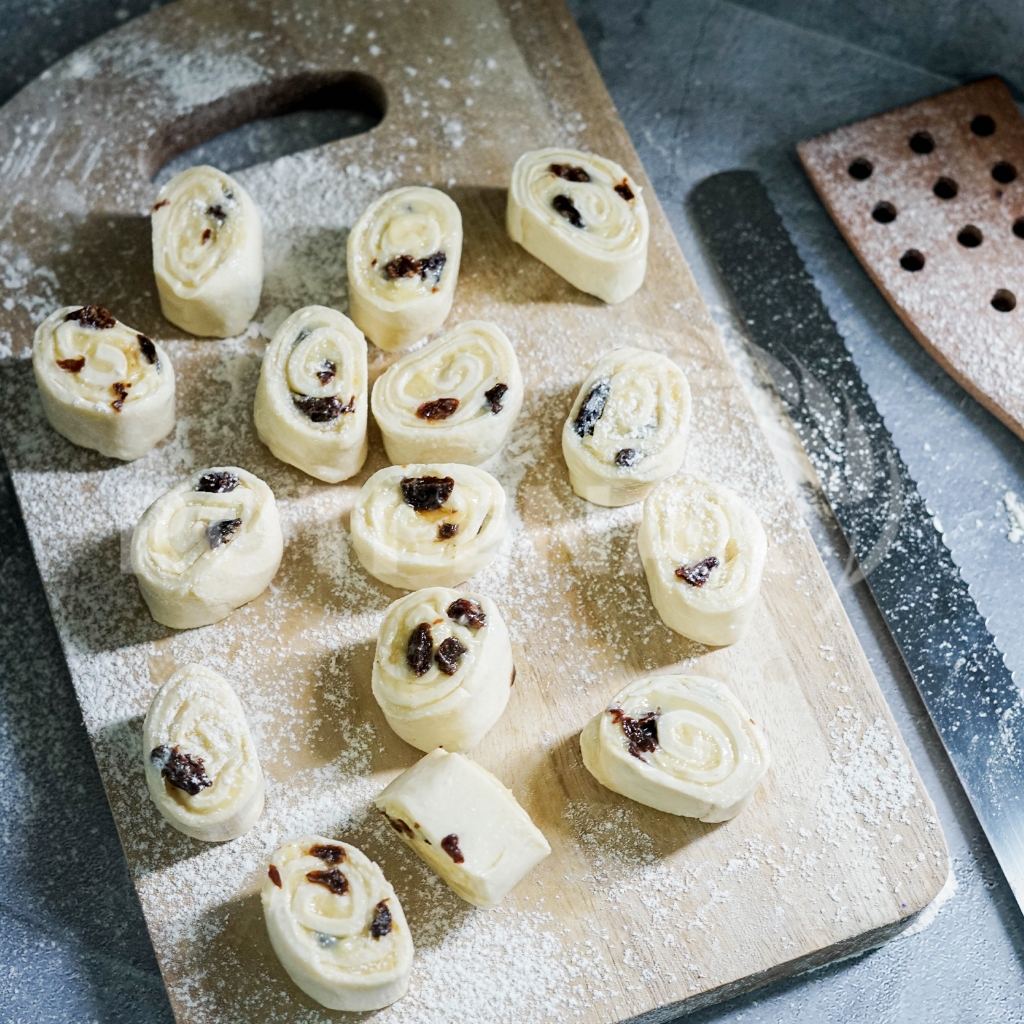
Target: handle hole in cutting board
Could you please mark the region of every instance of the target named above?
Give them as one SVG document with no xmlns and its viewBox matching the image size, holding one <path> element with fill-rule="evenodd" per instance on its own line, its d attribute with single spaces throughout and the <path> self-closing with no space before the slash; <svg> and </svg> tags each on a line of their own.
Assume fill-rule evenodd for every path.
<svg viewBox="0 0 1024 1024">
<path fill-rule="evenodd" d="M 322 76 L 301 76 L 228 97 L 211 105 L 194 110 L 185 118 L 168 126 L 149 151 L 146 170 L 155 184 L 160 185 L 188 167 L 209 163 L 229 173 L 368 131 L 381 122 L 387 110 L 385 91 L 377 80 L 366 74 L 346 72 L 329 79 Z"/>
</svg>

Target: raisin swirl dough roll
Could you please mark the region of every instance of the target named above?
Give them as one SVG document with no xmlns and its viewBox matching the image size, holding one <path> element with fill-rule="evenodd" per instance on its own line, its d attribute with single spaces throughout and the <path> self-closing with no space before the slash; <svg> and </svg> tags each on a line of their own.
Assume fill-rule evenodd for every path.
<svg viewBox="0 0 1024 1024">
<path fill-rule="evenodd" d="M 399 999 L 407 992 L 414 950 L 410 933 L 399 899 L 378 866 L 353 845 L 310 834 L 285 843 L 273 855 L 261 893 L 265 923 L 273 949 L 294 983 L 305 993 L 330 1010 L 363 1011 L 381 1009 Z"/>
<path fill-rule="evenodd" d="M 55 430 L 74 444 L 98 451 L 105 456 L 131 461 L 147 453 L 175 427 L 175 373 L 164 348 L 114 318 L 108 310 L 97 306 L 66 306 L 53 311 L 36 330 L 33 343 L 32 364 L 44 412 Z"/>
<path fill-rule="evenodd" d="M 211 166 L 198 166 L 179 173 L 163 186 L 153 207 L 151 219 L 154 271 L 163 314 L 168 320 L 196 336 L 229 337 L 243 333 L 257 309 L 263 284 L 263 243 L 260 213 L 246 191 L 230 176 Z"/>
<path fill-rule="evenodd" d="M 444 193 L 429 187 L 412 186 L 395 189 L 378 198 L 361 215 L 350 232 L 347 245 L 347 268 L 350 298 L 350 314 L 354 322 L 377 347 L 387 351 L 404 348 L 438 328 L 449 315 L 459 271 L 463 235 L 461 215 L 457 205 Z"/>
<path fill-rule="evenodd" d="M 496 325 L 483 321 L 467 321 L 420 350 L 400 358 L 375 383 L 372 395 L 372 408 L 392 464 L 437 460 L 479 465 L 497 453 L 505 443 L 523 404 L 523 383 L 516 355 L 509 339 Z"/>
<path fill-rule="evenodd" d="M 489 473 L 471 466 L 452 464 L 417 464 L 387 467 L 372 475 L 362 487 L 351 514 L 351 534 L 355 553 L 368 572 L 388 585 L 411 590 L 426 586 L 456 586 L 487 566 L 496 555 L 507 531 L 506 497 L 500 484 Z"/>
<path fill-rule="evenodd" d="M 686 376 L 672 360 L 661 354 L 635 348 L 621 348 L 598 360 L 582 386 L 562 431 L 562 448 L 573 490 L 579 496 L 598 505 L 616 507 L 641 501 L 657 483 L 679 471 L 685 455 L 691 410 L 691 394 Z"/>
<path fill-rule="evenodd" d="M 623 796 L 662 811 L 711 823 L 725 821 L 737 815 L 749 802 L 769 766 L 769 753 L 762 733 L 731 691 L 720 681 L 693 675 L 661 675 L 637 681 L 621 691 L 607 708 L 588 722 L 579 739 L 585 766 L 602 785 Z"/>
<path fill-rule="evenodd" d="M 664 623 L 676 632 L 705 645 L 718 646 L 734 643 L 744 634 L 754 613 L 766 557 L 767 543 L 765 532 L 755 513 L 731 489 L 687 474 L 659 484 L 646 500 L 638 538 L 638 546 L 654 605 Z"/>
<path fill-rule="evenodd" d="M 387 610 L 379 632 L 372 674 L 372 691 L 391 728 L 408 743 L 425 752 L 441 746 L 450 751 L 467 751 L 477 744 L 501 716 L 507 704 L 515 673 L 511 644 L 506 627 L 494 602 L 483 596 L 435 586 L 417 591 L 393 603 Z"/>
<path fill-rule="evenodd" d="M 576 287 L 609 303 L 621 302 L 639 289 L 645 277 L 649 231 L 648 215 L 640 188 L 618 163 L 598 156 L 568 149 L 551 148 L 523 153 L 513 168 L 508 198 L 506 224 L 510 237 Z"/>
<path fill-rule="evenodd" d="M 187 664 L 179 668 L 158 690 L 147 713 L 143 733 L 143 752 L 146 780 L 151 799 L 162 816 L 178 831 L 201 841 L 216 842 L 238 838 L 249 830 L 263 812 L 265 783 L 255 746 L 240 703 L 233 689 L 221 675 L 199 664 Z"/>
<path fill-rule="evenodd" d="M 260 438 L 278 458 L 329 484 L 344 481 L 359 471 L 367 455 L 367 351 L 364 336 L 347 317 L 332 308 L 313 305 L 294 312 L 279 328 L 265 351 L 254 407 L 254 421 Z"/>
<path fill-rule="evenodd" d="M 144 598 L 155 621 L 176 628 L 190 628 L 218 622 L 236 608 L 258 597 L 268 586 L 279 566 L 283 551 L 283 539 L 273 493 L 265 483 L 252 474 L 235 466 L 200 470 L 189 479 L 165 492 L 147 509 L 134 530 L 131 548 L 132 566 Z"/>
</svg>

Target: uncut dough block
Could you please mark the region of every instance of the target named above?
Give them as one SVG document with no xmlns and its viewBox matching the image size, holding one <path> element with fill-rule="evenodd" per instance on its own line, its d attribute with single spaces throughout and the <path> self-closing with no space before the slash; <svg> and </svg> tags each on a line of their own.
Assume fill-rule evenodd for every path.
<svg viewBox="0 0 1024 1024">
<path fill-rule="evenodd" d="M 411 848 L 464 900 L 484 909 L 495 906 L 534 867 L 551 853 L 550 845 L 509 791 L 496 777 L 464 755 L 437 748 L 392 782 L 376 799 L 375 804 Z"/>
<path fill-rule="evenodd" d="M 254 914 L 268 853 L 282 837 L 308 831 L 341 836 L 371 853 L 398 888 L 411 929 L 441 938 L 419 944 L 408 996 L 375 1016 L 373 1024 L 435 1024 L 483 1006 L 495 1024 L 565 1024 L 568 1000 L 577 1024 L 664 1020 L 879 943 L 902 928 L 946 883 L 949 863 L 933 809 L 674 239 L 669 224 L 568 10 L 559 2 L 304 0 L 299 18 L 291 1 L 179 0 L 116 29 L 22 90 L 0 112 L 0 143 L 12 170 L 0 178 L 5 243 L 37 268 L 51 268 L 63 294 L 100 301 L 171 352 L 178 378 L 178 438 L 116 471 L 52 434 L 41 414 L 25 355 L 40 312 L 57 305 L 42 274 L 11 285 L 0 323 L 13 345 L 0 377 L 0 438 L 60 639 L 73 656 L 69 669 L 174 1012 L 181 1024 L 266 1024 L 270 1020 L 338 1024 L 290 983 Z M 525 387 L 524 409 L 494 468 L 513 509 L 505 548 L 475 587 L 497 600 L 513 638 L 518 675 L 507 711 L 473 751 L 473 759 L 509 783 L 553 850 L 492 912 L 476 912 L 440 883 L 366 811 L 374 794 L 420 756 L 389 729 L 369 687 L 374 635 L 394 593 L 363 574 L 347 545 L 347 522 L 362 479 L 387 461 L 374 429 L 364 476 L 328 487 L 280 463 L 258 440 L 250 417 L 264 341 L 183 340 L 159 315 L 145 225 L 112 248 L 96 229 L 119 217 L 134 224 L 156 198 L 150 175 L 169 157 L 169 143 L 201 141 L 322 81 L 336 81 L 358 66 L 388 92 L 388 114 L 374 130 L 236 173 L 262 209 L 269 268 L 259 317 L 317 302 L 345 310 L 344 237 L 366 204 L 390 186 L 452 180 L 465 225 L 465 255 L 451 321 L 486 317 L 515 340 Z M 610 514 L 573 496 L 560 450 L 560 430 L 580 380 L 614 344 L 640 344 L 673 357 L 688 376 L 703 420 L 688 445 L 692 471 L 723 479 L 755 507 L 771 537 L 761 604 L 746 639 L 730 647 L 703 651 L 660 624 L 632 549 L 639 507 Z M 760 797 L 730 825 L 717 827 L 651 810 L 604 791 L 580 762 L 577 737 L 589 718 L 632 679 L 676 669 L 725 679 L 762 727 L 775 759 Z M 136 588 L 118 572 L 119 535 L 163 489 L 182 478 L 185 452 L 197 466 L 231 463 L 254 471 L 280 494 L 289 547 L 269 593 L 200 633 L 170 633 L 154 625 Z M 142 788 L 136 727 L 152 693 L 200 644 L 209 645 L 252 715 L 263 767 L 296 827 L 277 836 L 264 829 L 269 812 L 242 841 L 254 856 L 218 856 L 216 877 L 196 871 L 191 842 L 160 823 Z M 643 286 L 628 302 L 606 307 L 580 293 L 511 241 L 502 227 L 512 164 L 521 153 L 562 140 L 571 125 L 579 148 L 608 155 L 636 176 L 650 215 L 652 257 Z M 856 804 L 844 786 L 851 766 L 874 787 Z M 65 170 L 77 156 L 91 173 L 69 193 Z M 178 59 L 203 69 L 214 52 L 219 73 L 185 78 Z M 670 919 L 677 945 L 665 946 L 651 914 Z M 751 848 L 786 852 L 778 873 Z M 732 897 L 711 902 L 694 875 Z M 624 884 L 613 892 L 598 881 L 611 867 Z M 224 984 L 224 979 L 267 979 L 267 984 Z M 80 153 L 83 138 L 104 143 Z"/>
<path fill-rule="evenodd" d="M 805 141 L 797 147 L 804 168 L 843 235 L 878 288 L 916 339 L 944 370 L 1019 437 L 1024 438 L 1024 361 L 1021 357 L 1024 307 L 1024 123 L 1005 82 L 992 76 Z M 922 269 L 907 271 L 900 262 L 909 251 L 925 257 Z M 849 168 L 859 159 L 857 175 L 871 165 L 868 177 L 853 177 Z M 991 132 L 984 120 L 971 127 L 979 116 L 992 120 Z"/>
</svg>

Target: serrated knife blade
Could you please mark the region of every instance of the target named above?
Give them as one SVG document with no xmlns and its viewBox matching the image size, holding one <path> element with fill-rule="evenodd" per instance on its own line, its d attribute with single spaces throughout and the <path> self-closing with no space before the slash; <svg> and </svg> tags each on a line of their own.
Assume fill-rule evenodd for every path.
<svg viewBox="0 0 1024 1024">
<path fill-rule="evenodd" d="M 749 171 L 730 171 L 707 178 L 690 193 L 689 206 L 704 244 L 754 349 L 775 385 L 818 476 L 824 492 L 906 664 L 967 795 L 1018 902 L 1024 909 L 1024 701 L 877 409 L 842 338 L 757 174 Z"/>
</svg>

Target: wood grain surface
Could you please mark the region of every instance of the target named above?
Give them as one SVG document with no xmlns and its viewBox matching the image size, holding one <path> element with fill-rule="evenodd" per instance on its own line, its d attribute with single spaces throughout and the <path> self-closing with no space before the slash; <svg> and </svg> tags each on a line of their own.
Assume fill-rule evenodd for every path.
<svg viewBox="0 0 1024 1024">
<path fill-rule="evenodd" d="M 933 810 L 801 518 L 789 495 L 632 146 L 567 11 L 544 0 L 372 4 L 318 0 L 273 4 L 181 0 L 108 35 L 56 66 L 0 112 L 2 441 L 90 736 L 175 1012 L 188 1023 L 338 1020 L 292 987 L 268 945 L 257 894 L 270 852 L 287 837 L 314 831 L 345 838 L 378 860 L 400 896 L 418 946 L 410 995 L 375 1017 L 383 1021 L 659 1020 L 868 947 L 895 933 L 934 897 L 948 876 L 948 856 Z M 466 226 L 463 265 L 450 324 L 475 316 L 496 321 L 516 344 L 528 393 L 513 438 L 493 469 L 508 493 L 514 521 L 506 551 L 471 584 L 499 601 L 513 636 L 518 675 L 507 713 L 472 755 L 509 785 L 551 842 L 553 853 L 494 911 L 477 911 L 457 899 L 383 827 L 369 805 L 381 787 L 420 756 L 388 730 L 368 687 L 376 631 L 387 604 L 400 594 L 369 578 L 350 553 L 346 516 L 362 480 L 386 463 L 376 428 L 363 474 L 330 488 L 273 459 L 255 437 L 250 413 L 265 337 L 288 311 L 313 301 L 347 308 L 343 247 L 359 211 L 386 187 L 431 182 L 457 200 Z M 695 398 L 687 469 L 733 485 L 755 506 L 771 539 L 762 597 L 751 634 L 733 648 L 709 650 L 669 632 L 653 613 L 634 542 L 640 509 L 602 510 L 573 496 L 559 449 L 560 427 L 589 365 L 613 347 L 634 344 L 669 353 L 687 372 Z M 157 168 L 188 146 L 335 82 L 386 98 L 387 114 L 375 130 L 238 174 L 263 214 L 268 267 L 258 324 L 240 339 L 190 340 L 160 317 L 150 263 L 148 212 Z M 717 827 L 661 814 L 604 791 L 581 766 L 578 731 L 630 678 L 681 667 L 725 679 L 764 728 L 774 763 L 751 808 Z M 124 562 L 124 539 L 147 504 L 191 468 L 238 463 L 268 481 L 280 500 L 286 557 L 269 592 L 217 625 L 177 634 L 152 622 Z M 64 302 L 96 302 L 167 347 L 178 374 L 179 422 L 175 435 L 137 463 L 118 464 L 66 443 L 45 424 L 27 359 L 34 325 Z M 628 301 L 612 308 L 578 292 L 507 239 L 502 222 L 510 168 L 522 150 L 558 143 L 592 149 L 623 163 L 644 186 L 652 221 L 647 283 Z M 141 767 L 141 720 L 157 686 L 187 660 L 200 660 L 228 676 L 246 708 L 268 780 L 267 812 L 250 834 L 229 844 L 206 846 L 171 831 L 148 803 Z M 389 361 L 373 353 L 372 377 Z"/>
<path fill-rule="evenodd" d="M 990 77 L 808 140 L 797 146 L 802 163 L 837 226 L 879 289 L 921 345 L 962 386 L 1021 438 L 1024 433 L 1024 122 L 1003 80 Z"/>
</svg>

